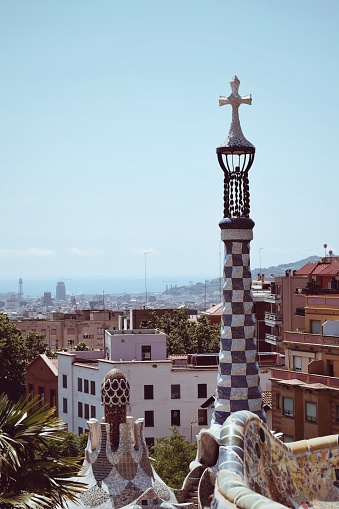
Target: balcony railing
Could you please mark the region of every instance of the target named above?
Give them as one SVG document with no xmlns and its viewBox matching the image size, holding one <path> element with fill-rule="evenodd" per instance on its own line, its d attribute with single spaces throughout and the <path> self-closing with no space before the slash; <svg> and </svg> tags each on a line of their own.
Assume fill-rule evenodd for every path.
<svg viewBox="0 0 339 509">
<path fill-rule="evenodd" d="M 337 289 L 321 288 L 320 285 L 308 285 L 310 286 L 301 287 L 297 287 L 295 290 L 295 294 L 310 295 L 322 295 L 322 294 L 326 295 L 330 294 L 331 295 L 337 295 L 339 294 L 339 290 Z"/>
<path fill-rule="evenodd" d="M 279 294 L 269 294 L 265 297 L 264 301 L 266 302 L 270 302 L 274 303 L 281 302 L 282 296 Z"/>
<path fill-rule="evenodd" d="M 271 374 L 271 379 L 282 380 L 293 380 L 297 379 L 301 382 L 311 384 L 318 384 L 320 383 L 329 387 L 337 389 L 339 388 L 339 379 L 335 377 L 331 377 L 322 375 L 317 375 L 286 370 L 280 369 L 272 369 Z"/>
<path fill-rule="evenodd" d="M 265 324 L 268 325 L 277 325 L 282 323 L 282 315 L 280 314 L 275 313 L 265 312 Z"/>
<path fill-rule="evenodd" d="M 304 332 L 286 332 L 285 334 L 284 341 L 296 343 L 294 342 L 309 344 L 313 345 L 317 344 L 321 344 L 339 347 L 339 337 L 333 336 L 324 336 L 320 334 L 315 334 Z"/>
<path fill-rule="evenodd" d="M 266 333 L 265 336 L 265 342 L 275 345 L 280 342 L 282 341 L 282 337 Z"/>
</svg>

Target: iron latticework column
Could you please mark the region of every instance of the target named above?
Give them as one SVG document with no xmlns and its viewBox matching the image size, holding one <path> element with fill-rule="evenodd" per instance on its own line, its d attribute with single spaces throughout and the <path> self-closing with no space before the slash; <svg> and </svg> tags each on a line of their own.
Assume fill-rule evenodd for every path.
<svg viewBox="0 0 339 509">
<path fill-rule="evenodd" d="M 238 92 L 240 82 L 235 75 L 231 82 L 232 93 L 227 97 L 220 97 L 219 105 L 232 104 L 232 121 L 228 137 L 217 150 L 218 161 L 224 173 L 224 216 L 219 225 L 221 229 L 221 238 L 225 247 L 223 300 L 217 395 L 215 404 L 214 421 L 221 425 L 231 413 L 241 410 L 249 410 L 264 420 L 257 356 L 257 344 L 255 336 L 255 320 L 253 312 L 253 300 L 251 291 L 250 250 L 250 242 L 253 237 L 254 222 L 250 218 L 250 199 L 248 173 L 253 163 L 256 148 L 243 136 L 240 124 L 238 111 L 240 104 L 251 104 L 251 96 L 241 97 Z"/>
</svg>

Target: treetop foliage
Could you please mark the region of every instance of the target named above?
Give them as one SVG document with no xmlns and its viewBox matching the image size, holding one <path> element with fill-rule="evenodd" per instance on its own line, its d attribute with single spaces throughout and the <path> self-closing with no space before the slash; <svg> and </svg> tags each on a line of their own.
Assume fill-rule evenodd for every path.
<svg viewBox="0 0 339 509">
<path fill-rule="evenodd" d="M 154 461 L 152 463 L 156 472 L 165 483 L 170 487 L 178 489 L 182 487 L 183 482 L 189 471 L 189 464 L 195 459 L 197 447 L 195 443 L 186 442 L 184 435 L 180 434 L 176 427 L 174 425 L 171 429 L 172 433 L 170 437 L 157 438 L 156 444 L 151 451 L 151 457 Z"/>
<path fill-rule="evenodd" d="M 186 308 L 182 308 L 174 311 L 166 313 L 162 316 L 158 316 L 153 312 L 150 321 L 147 326 L 157 329 L 165 333 L 167 337 L 167 355 L 177 354 L 198 353 L 215 353 L 219 351 L 220 335 L 220 326 L 217 324 L 211 324 L 207 316 L 203 314 L 199 315 L 197 320 L 190 319 Z"/>
<path fill-rule="evenodd" d="M 20 330 L 5 315 L 0 315 L 0 364 L 1 368 L 0 387 L 0 393 L 6 393 L 12 401 L 17 401 L 21 396 L 25 394 L 26 376 L 26 366 L 39 355 L 47 352 L 47 346 L 44 335 L 34 332 L 30 332 L 25 336 L 22 335 Z"/>
</svg>

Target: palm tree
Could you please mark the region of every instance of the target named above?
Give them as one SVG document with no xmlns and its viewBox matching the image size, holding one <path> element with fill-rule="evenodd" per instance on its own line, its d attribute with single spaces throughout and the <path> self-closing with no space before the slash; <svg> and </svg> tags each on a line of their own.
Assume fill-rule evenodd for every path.
<svg viewBox="0 0 339 509">
<path fill-rule="evenodd" d="M 43 457 L 43 451 L 49 440 L 61 440 L 60 433 L 65 430 L 65 425 L 61 419 L 54 417 L 54 408 L 42 404 L 38 396 L 29 401 L 26 397 L 22 397 L 16 402 L 10 401 L 7 395 L 3 394 L 0 397 L 0 507 L 6 509 L 39 509 L 62 508 L 66 507 L 67 501 L 76 501 L 78 494 L 82 492 L 86 485 L 79 480 L 75 479 L 80 469 L 79 458 L 70 458 L 56 459 Z"/>
</svg>

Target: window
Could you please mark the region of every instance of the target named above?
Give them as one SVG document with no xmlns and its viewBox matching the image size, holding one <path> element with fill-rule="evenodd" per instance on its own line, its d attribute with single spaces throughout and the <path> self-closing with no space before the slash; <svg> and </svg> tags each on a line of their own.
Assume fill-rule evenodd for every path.
<svg viewBox="0 0 339 509">
<path fill-rule="evenodd" d="M 81 418 L 83 417 L 83 406 L 82 402 L 78 402 L 78 417 L 82 417 Z"/>
<path fill-rule="evenodd" d="M 39 386 L 38 388 L 38 392 L 40 400 L 39 404 L 42 405 L 45 403 L 45 391 L 44 387 Z"/>
<path fill-rule="evenodd" d="M 285 416 L 292 417 L 294 416 L 293 407 L 293 399 L 289 397 L 284 397 L 283 400 L 283 415 Z"/>
<path fill-rule="evenodd" d="M 83 428 L 82 427 L 78 427 L 78 435 L 84 434 L 83 433 Z"/>
<path fill-rule="evenodd" d="M 93 339 L 94 337 L 94 335 L 92 334 L 83 334 L 83 339 Z"/>
<path fill-rule="evenodd" d="M 331 377 L 334 377 L 334 361 L 332 360 L 327 360 L 327 375 Z"/>
<path fill-rule="evenodd" d="M 101 327 L 97 327 L 97 332 L 95 332 L 99 335 L 104 333 L 103 328 Z"/>
<path fill-rule="evenodd" d="M 89 404 L 85 404 L 84 407 L 84 415 L 85 419 L 87 419 L 88 421 L 89 417 Z"/>
<path fill-rule="evenodd" d="M 154 411 L 145 411 L 145 427 L 154 427 Z"/>
<path fill-rule="evenodd" d="M 75 334 L 75 330 L 73 326 L 72 328 L 67 328 L 67 334 L 73 334 L 73 335 Z"/>
<path fill-rule="evenodd" d="M 67 398 L 63 398 L 63 413 L 67 413 L 66 414 L 68 413 L 67 404 Z"/>
<path fill-rule="evenodd" d="M 144 399 L 154 399 L 153 389 L 153 385 L 144 385 Z"/>
<path fill-rule="evenodd" d="M 316 334 L 321 334 L 321 321 L 319 320 L 311 320 L 311 333 Z"/>
<path fill-rule="evenodd" d="M 52 407 L 56 406 L 56 391 L 52 389 L 50 391 L 50 406 Z"/>
<path fill-rule="evenodd" d="M 91 381 L 90 384 L 90 391 L 91 395 L 95 395 L 95 381 Z"/>
<path fill-rule="evenodd" d="M 89 391 L 89 381 L 86 379 L 84 379 L 84 393 L 87 393 L 88 395 Z"/>
<path fill-rule="evenodd" d="M 91 418 L 96 418 L 96 407 L 93 405 L 91 405 Z"/>
<path fill-rule="evenodd" d="M 277 393 L 276 396 L 276 408 L 279 409 L 281 408 L 281 397 L 280 393 Z"/>
<path fill-rule="evenodd" d="M 151 360 L 151 345 L 143 345 L 141 348 L 142 357 L 142 361 L 149 360 Z"/>
<path fill-rule="evenodd" d="M 30 400 L 33 399 L 34 395 L 34 389 L 33 384 L 29 384 L 29 398 Z"/>
<path fill-rule="evenodd" d="M 198 398 L 207 398 L 207 384 L 198 384 Z"/>
<path fill-rule="evenodd" d="M 198 424 L 199 426 L 203 425 L 205 426 L 208 424 L 207 419 L 207 409 L 198 409 Z"/>
<path fill-rule="evenodd" d="M 171 399 L 180 399 L 180 384 L 172 384 L 171 387 Z"/>
<path fill-rule="evenodd" d="M 146 445 L 147 445 L 149 449 L 153 447 L 155 442 L 154 437 L 146 437 L 145 439 Z"/>
<path fill-rule="evenodd" d="M 82 378 L 78 378 L 77 381 L 78 379 L 78 391 L 81 392 L 82 392 Z"/>
<path fill-rule="evenodd" d="M 171 410 L 171 426 L 180 426 L 180 410 Z"/>
<path fill-rule="evenodd" d="M 301 372 L 302 370 L 302 360 L 301 356 L 293 356 L 293 366 L 295 371 Z"/>
<path fill-rule="evenodd" d="M 316 422 L 317 418 L 317 407 L 316 403 L 310 402 L 305 402 L 305 413 L 306 421 L 315 422 Z"/>
<path fill-rule="evenodd" d="M 62 386 L 63 388 L 67 388 L 67 375 L 63 375 L 62 378 Z"/>
</svg>

